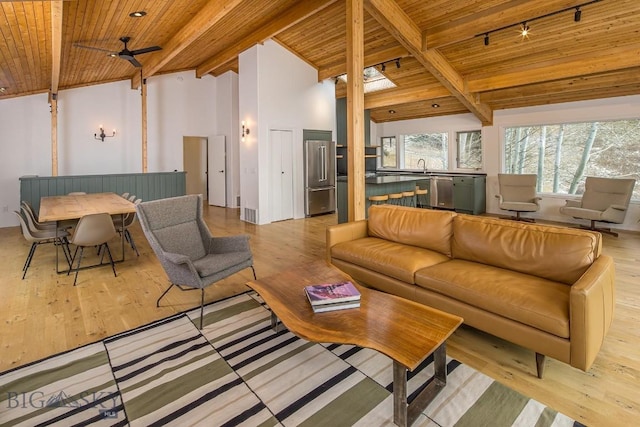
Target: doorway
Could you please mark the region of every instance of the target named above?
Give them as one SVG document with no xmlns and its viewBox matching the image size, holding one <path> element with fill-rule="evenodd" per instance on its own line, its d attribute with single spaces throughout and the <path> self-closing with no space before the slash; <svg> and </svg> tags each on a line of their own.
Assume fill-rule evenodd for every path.
<svg viewBox="0 0 640 427">
<path fill-rule="evenodd" d="M 289 130 L 278 130 L 270 129 L 271 160 L 270 211 L 271 221 L 279 221 L 293 218 L 293 148 L 293 131 Z"/>
<path fill-rule="evenodd" d="M 183 168 L 186 173 L 186 194 L 202 194 L 203 200 L 207 200 L 207 137 L 189 137 L 185 136 L 183 139 Z"/>
</svg>

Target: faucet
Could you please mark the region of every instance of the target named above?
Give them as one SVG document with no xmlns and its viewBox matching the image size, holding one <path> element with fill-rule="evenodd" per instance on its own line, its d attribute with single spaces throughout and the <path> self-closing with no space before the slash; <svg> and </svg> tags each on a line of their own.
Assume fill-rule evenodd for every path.
<svg viewBox="0 0 640 427">
<path fill-rule="evenodd" d="M 420 164 L 421 161 L 423 165 L 423 173 L 426 174 L 426 162 L 424 158 L 420 158 L 417 163 L 418 168 Z"/>
</svg>

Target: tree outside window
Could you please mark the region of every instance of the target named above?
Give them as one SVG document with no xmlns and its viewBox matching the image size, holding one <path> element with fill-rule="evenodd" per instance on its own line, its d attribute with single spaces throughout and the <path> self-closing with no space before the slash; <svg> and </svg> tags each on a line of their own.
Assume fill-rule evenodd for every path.
<svg viewBox="0 0 640 427">
<path fill-rule="evenodd" d="M 537 192 L 541 192 L 578 195 L 584 193 L 584 182 L 586 176 L 617 178 L 634 178 L 640 182 L 640 120 L 625 120 L 515 127 L 505 128 L 504 169 L 506 173 L 524 174 L 529 173 L 538 174 Z M 631 199 L 640 200 L 640 185 L 636 185 Z"/>
</svg>

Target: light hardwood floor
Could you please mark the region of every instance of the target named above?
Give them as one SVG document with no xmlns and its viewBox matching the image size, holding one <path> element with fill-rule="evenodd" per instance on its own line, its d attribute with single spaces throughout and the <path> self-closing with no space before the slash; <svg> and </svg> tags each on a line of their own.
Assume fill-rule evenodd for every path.
<svg viewBox="0 0 640 427">
<path fill-rule="evenodd" d="M 72 287 L 73 277 L 56 274 L 53 268 L 55 251 L 50 245 L 39 247 L 25 280 L 21 280 L 21 268 L 30 248 L 17 227 L 0 228 L 0 256 L 3 272 L 0 284 L 0 372 L 154 321 L 199 305 L 199 292 L 183 292 L 172 288 L 158 309 L 154 302 L 168 285 L 166 277 L 137 223 L 132 231 L 140 253 L 139 258 L 126 246 L 127 261 L 117 264 L 118 277 L 114 277 L 109 267 L 81 271 L 76 288 Z M 616 310 L 613 326 L 593 367 L 586 373 L 549 358 L 544 379 L 537 379 L 533 352 L 465 326 L 461 327 L 449 341 L 448 354 L 507 385 L 554 408 L 589 426 L 632 426 L 640 422 L 640 235 L 632 233 L 621 233 L 619 238 L 604 235 L 604 253 L 614 257 L 617 271 Z M 205 207 L 206 221 L 215 236 L 249 233 L 258 278 L 323 257 L 325 253 L 325 227 L 336 223 L 336 215 L 325 215 L 307 219 L 293 220 L 258 226 L 239 221 L 238 210 Z M 245 283 L 253 277 L 249 268 L 207 289 L 205 296 L 207 302 L 246 291 Z M 119 241 L 111 244 L 115 255 L 120 256 Z"/>
</svg>

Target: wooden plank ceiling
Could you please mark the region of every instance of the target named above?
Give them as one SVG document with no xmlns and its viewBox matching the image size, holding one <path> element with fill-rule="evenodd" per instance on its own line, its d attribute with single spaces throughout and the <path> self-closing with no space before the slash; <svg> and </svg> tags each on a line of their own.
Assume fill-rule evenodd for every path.
<svg viewBox="0 0 640 427">
<path fill-rule="evenodd" d="M 471 112 L 484 123 L 491 123 L 493 110 L 640 93 L 640 0 L 442 0 L 365 0 L 364 44 L 365 64 L 380 69 L 398 87 L 365 95 L 365 105 L 374 121 L 381 122 Z M 317 69 L 319 80 L 334 78 L 346 71 L 345 1 L 333 0 L 117 0 L 0 1 L 0 99 L 122 80 L 131 80 L 132 87 L 138 87 L 141 77 L 192 69 L 197 76 L 219 75 L 230 70 L 238 71 L 237 54 L 256 44 L 272 38 Z M 129 50 L 161 45 L 163 50 L 135 55 L 143 68 L 135 68 L 128 60 L 107 55 L 123 50 L 122 36 L 130 36 Z M 344 82 L 336 82 L 336 97 L 347 96 Z M 525 21 L 530 28 L 530 35 L 524 39 L 517 30 Z M 129 17 L 130 13 L 141 10 L 147 14 L 140 18 Z M 577 6 L 581 13 L 579 22 L 574 19 Z"/>
</svg>

